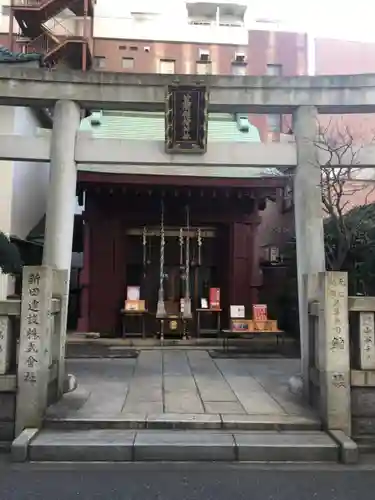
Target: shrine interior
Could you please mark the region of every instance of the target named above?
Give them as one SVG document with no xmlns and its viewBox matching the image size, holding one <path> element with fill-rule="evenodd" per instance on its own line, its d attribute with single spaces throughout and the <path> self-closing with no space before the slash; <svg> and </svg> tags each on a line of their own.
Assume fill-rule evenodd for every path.
<svg viewBox="0 0 375 500">
<path fill-rule="evenodd" d="M 160 293 L 162 288 L 167 321 L 165 326 L 178 327 L 174 319 L 181 315 L 188 299 L 192 317 L 189 328 L 189 335 L 197 335 L 195 314 L 202 309 L 210 309 L 210 295 L 215 290 L 220 294 L 216 315 L 202 314 L 200 329 L 215 332 L 219 321 L 223 327 L 229 324 L 229 304 L 244 304 L 249 313 L 258 297 L 256 239 L 256 231 L 260 221 L 259 214 L 266 196 L 274 194 L 274 188 L 258 188 L 197 185 L 191 186 L 92 183 L 81 181 L 79 185 L 80 196 L 84 196 L 85 202 L 83 233 L 83 267 L 80 279 L 82 286 L 80 308 L 81 331 L 97 331 L 113 335 L 122 335 L 126 329 L 128 335 L 140 333 L 135 311 L 128 315 L 124 326 L 124 312 L 129 293 L 135 293 L 134 299 L 142 302 L 144 309 L 144 336 L 153 336 L 158 329 L 157 322 Z"/>
</svg>

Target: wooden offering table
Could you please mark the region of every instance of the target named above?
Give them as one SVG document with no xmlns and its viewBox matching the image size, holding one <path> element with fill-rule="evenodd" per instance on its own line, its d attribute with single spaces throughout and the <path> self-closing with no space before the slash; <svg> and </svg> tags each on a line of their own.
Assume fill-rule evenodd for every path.
<svg viewBox="0 0 375 500">
<path fill-rule="evenodd" d="M 181 314 L 169 314 L 163 318 L 157 318 L 159 325 L 159 332 L 160 340 L 164 340 L 164 336 L 177 336 L 181 338 L 185 338 L 186 334 L 186 328 L 185 321 Z"/>
<path fill-rule="evenodd" d="M 216 329 L 217 335 L 221 330 L 221 315 L 222 309 L 206 308 L 198 308 L 200 309 L 196 309 L 197 319 L 197 337 L 198 339 L 203 331 L 201 328 L 201 315 L 207 315 L 216 316 Z"/>
<path fill-rule="evenodd" d="M 145 301 L 138 300 L 136 301 L 127 300 L 125 303 L 125 307 L 120 311 L 121 317 L 122 337 L 126 337 L 130 333 L 140 335 L 144 338 L 146 334 L 145 318 L 148 313 L 145 307 Z M 132 331 L 133 332 L 128 331 L 129 322 L 130 318 L 136 318 L 139 323 L 140 327 L 140 331 L 136 332 Z"/>
<path fill-rule="evenodd" d="M 276 345 L 278 348 L 281 339 L 281 347 L 284 343 L 284 332 L 278 328 L 277 321 L 273 320 L 260 321 L 241 319 L 233 319 L 231 322 L 231 329 L 227 330 L 222 330 L 221 333 L 223 341 L 222 345 L 223 351 L 228 352 L 230 339 L 243 338 L 250 340 L 257 338 L 261 335 L 273 335 L 276 340 Z"/>
</svg>

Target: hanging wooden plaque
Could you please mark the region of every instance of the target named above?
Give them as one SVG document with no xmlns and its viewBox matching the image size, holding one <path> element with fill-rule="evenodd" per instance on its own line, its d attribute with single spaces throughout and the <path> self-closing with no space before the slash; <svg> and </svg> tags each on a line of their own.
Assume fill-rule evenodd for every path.
<svg viewBox="0 0 375 500">
<path fill-rule="evenodd" d="M 165 124 L 165 138 L 166 152 L 171 154 L 176 153 L 205 153 L 207 148 L 208 110 L 208 92 L 206 86 L 195 85 L 170 85 L 167 89 L 166 101 Z"/>
</svg>

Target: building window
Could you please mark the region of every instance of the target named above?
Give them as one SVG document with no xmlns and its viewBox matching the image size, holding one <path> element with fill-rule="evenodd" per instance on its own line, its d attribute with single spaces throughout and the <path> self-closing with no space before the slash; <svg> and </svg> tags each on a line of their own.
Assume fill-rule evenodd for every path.
<svg viewBox="0 0 375 500">
<path fill-rule="evenodd" d="M 3 5 L 2 8 L 2 14 L 5 16 L 9 16 L 10 14 L 10 5 Z"/>
<path fill-rule="evenodd" d="M 212 66 L 211 62 L 207 62 L 199 61 L 196 64 L 196 73 L 200 75 L 208 75 L 212 74 Z"/>
<path fill-rule="evenodd" d="M 173 60 L 160 60 L 159 63 L 159 73 L 164 74 L 174 74 L 175 72 L 175 61 Z"/>
<path fill-rule="evenodd" d="M 125 45 L 120 45 L 119 48 L 119 50 L 126 50 L 127 48 L 127 46 Z"/>
<path fill-rule="evenodd" d="M 136 46 L 130 46 L 130 50 L 133 51 L 137 51 L 138 49 L 138 47 Z"/>
<path fill-rule="evenodd" d="M 199 60 L 203 62 L 209 62 L 210 60 L 210 55 L 209 51 L 203 49 L 199 49 Z"/>
<path fill-rule="evenodd" d="M 94 65 L 95 69 L 104 69 L 106 66 L 106 58 L 103 56 L 95 56 L 94 59 Z"/>
<path fill-rule="evenodd" d="M 232 74 L 235 75 L 239 76 L 243 76 L 247 74 L 247 69 L 246 65 L 242 64 L 232 63 Z"/>
<path fill-rule="evenodd" d="M 277 114 L 273 114 L 271 115 L 267 115 L 268 128 L 269 132 L 280 132 L 281 130 L 281 128 L 282 116 Z"/>
<path fill-rule="evenodd" d="M 276 64 L 271 64 L 267 65 L 267 76 L 282 76 L 282 65 Z"/>
<path fill-rule="evenodd" d="M 125 69 L 133 69 L 134 67 L 134 60 L 133 58 L 123 57 L 122 60 L 122 68 Z"/>
</svg>

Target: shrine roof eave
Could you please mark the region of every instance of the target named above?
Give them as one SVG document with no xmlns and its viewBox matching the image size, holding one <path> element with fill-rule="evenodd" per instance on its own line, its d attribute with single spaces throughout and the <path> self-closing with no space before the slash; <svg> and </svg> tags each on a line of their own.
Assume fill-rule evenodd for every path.
<svg viewBox="0 0 375 500">
<path fill-rule="evenodd" d="M 245 180 L 264 178 L 264 179 L 275 178 L 284 178 L 282 168 L 258 166 L 254 165 L 244 166 L 224 165 L 210 166 L 203 164 L 181 165 L 167 164 L 169 165 L 154 164 L 156 165 L 149 164 L 145 165 L 133 164 L 78 164 L 78 170 L 82 172 L 94 172 L 100 174 L 135 175 L 142 175 L 146 178 L 168 176 L 186 178 L 196 177 L 199 178 L 234 179 L 247 179 Z"/>
<path fill-rule="evenodd" d="M 84 170 L 78 169 L 78 182 L 85 184 L 107 185 L 109 184 L 116 185 L 139 184 L 137 185 L 179 186 L 221 187 L 232 188 L 283 188 L 288 181 L 289 177 L 282 175 L 275 176 L 269 175 L 260 175 L 257 177 L 211 177 L 204 175 L 197 176 L 193 175 L 175 175 L 170 173 L 166 174 L 155 174 L 151 175 L 136 173 L 135 172 L 126 174 L 122 173 L 104 172 L 100 172 L 92 170 Z"/>
</svg>

